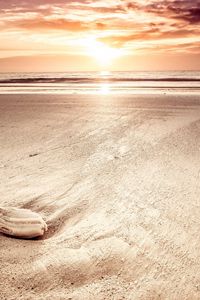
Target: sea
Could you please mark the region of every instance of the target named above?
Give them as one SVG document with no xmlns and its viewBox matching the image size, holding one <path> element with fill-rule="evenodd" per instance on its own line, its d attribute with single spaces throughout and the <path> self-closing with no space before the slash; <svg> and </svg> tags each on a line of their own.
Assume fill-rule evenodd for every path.
<svg viewBox="0 0 200 300">
<path fill-rule="evenodd" d="M 154 72 L 150 71 L 136 72 L 114 72 L 102 71 L 100 72 L 51 72 L 29 73 L 0 73 L 0 94 L 95 94 L 100 94 L 104 95 L 115 94 L 131 94 L 140 93 L 144 94 L 163 93 L 192 93 L 200 95 L 200 71 L 186 71 Z"/>
</svg>

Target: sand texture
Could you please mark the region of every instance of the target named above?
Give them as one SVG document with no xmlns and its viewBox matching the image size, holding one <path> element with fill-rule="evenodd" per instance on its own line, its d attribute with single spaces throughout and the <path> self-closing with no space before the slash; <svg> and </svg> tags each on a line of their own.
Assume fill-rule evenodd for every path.
<svg viewBox="0 0 200 300">
<path fill-rule="evenodd" d="M 32 240 L 14 239 L 0 234 L 0 300 L 30 299 L 116 300 L 152 300 L 156 299 L 179 300 L 200 300 L 200 97 L 193 95 L 172 95 L 135 95 L 127 97 L 105 96 L 8 95 L 0 96 L 0 207 L 12 206 L 30 209 L 40 214 L 46 221 L 49 228 L 43 238 Z"/>
</svg>

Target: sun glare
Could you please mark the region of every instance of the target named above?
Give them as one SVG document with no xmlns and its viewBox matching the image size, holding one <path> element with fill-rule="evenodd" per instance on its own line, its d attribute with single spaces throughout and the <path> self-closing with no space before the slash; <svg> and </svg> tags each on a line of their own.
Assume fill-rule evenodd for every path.
<svg viewBox="0 0 200 300">
<path fill-rule="evenodd" d="M 86 50 L 87 54 L 93 57 L 97 60 L 99 64 L 104 66 L 109 65 L 111 64 L 113 60 L 122 55 L 121 49 L 113 48 L 108 46 L 103 43 L 96 40 L 96 39 L 89 38 L 85 40 L 84 41 L 84 45 L 86 48 Z"/>
<path fill-rule="evenodd" d="M 111 74 L 110 71 L 101 71 L 100 74 L 100 76 L 109 76 Z"/>
<path fill-rule="evenodd" d="M 108 84 L 102 84 L 100 87 L 100 94 L 103 95 L 107 95 L 111 92 L 110 87 L 110 85 Z"/>
</svg>

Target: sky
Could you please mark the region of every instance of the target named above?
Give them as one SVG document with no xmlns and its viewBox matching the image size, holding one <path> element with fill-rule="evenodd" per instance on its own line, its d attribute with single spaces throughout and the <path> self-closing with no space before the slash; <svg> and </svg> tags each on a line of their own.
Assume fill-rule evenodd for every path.
<svg viewBox="0 0 200 300">
<path fill-rule="evenodd" d="M 39 0 L 0 0 L 0 72 L 37 71 L 89 71 L 108 70 L 112 71 L 157 70 L 200 70 L 200 0 L 136 0 L 132 1 L 126 0 Z"/>
</svg>

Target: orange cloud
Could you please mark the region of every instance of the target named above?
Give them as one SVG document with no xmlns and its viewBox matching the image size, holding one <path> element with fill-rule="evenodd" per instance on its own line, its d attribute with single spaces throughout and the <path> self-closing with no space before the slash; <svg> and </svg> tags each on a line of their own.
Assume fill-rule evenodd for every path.
<svg viewBox="0 0 200 300">
<path fill-rule="evenodd" d="M 76 53 L 83 55 L 81 45 L 76 42 L 79 40 L 87 40 L 91 37 L 96 40 L 114 47 L 136 52 L 140 55 L 145 50 L 158 52 L 160 51 L 168 53 L 171 49 L 176 52 L 194 53 L 198 53 L 200 29 L 199 27 L 200 17 L 200 0 L 151 0 L 147 1 L 141 0 L 75 0 L 34 0 L 30 1 L 26 0 L 20 1 L 16 0 L 2 1 L 0 3 L 0 58 L 3 51 L 5 56 L 6 49 L 24 51 L 28 56 L 30 51 L 35 51 L 35 53 L 60 53 Z"/>
</svg>

